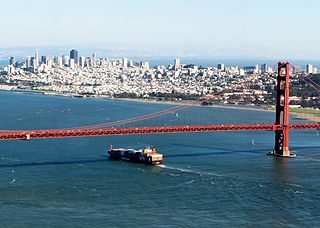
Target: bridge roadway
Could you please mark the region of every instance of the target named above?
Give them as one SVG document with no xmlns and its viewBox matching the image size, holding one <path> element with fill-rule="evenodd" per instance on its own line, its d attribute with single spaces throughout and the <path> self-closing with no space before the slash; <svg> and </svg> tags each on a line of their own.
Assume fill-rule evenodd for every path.
<svg viewBox="0 0 320 228">
<path fill-rule="evenodd" d="M 8 131 L 4 130 L 0 131 L 0 140 L 26 140 L 40 138 L 63 138 L 78 137 L 101 136 L 131 135 L 152 134 L 182 133 L 203 132 L 233 131 L 273 131 L 282 130 L 283 126 L 282 125 L 268 124 L 228 124 L 224 125 L 206 125 L 184 126 L 168 126 L 164 127 L 160 126 L 156 127 L 148 127 L 126 128 L 89 129 L 73 129 L 39 130 L 17 130 L 13 131 L 9 130 Z M 289 126 L 290 130 L 296 130 L 313 129 L 320 130 L 320 123 L 313 124 L 290 124 Z"/>
</svg>

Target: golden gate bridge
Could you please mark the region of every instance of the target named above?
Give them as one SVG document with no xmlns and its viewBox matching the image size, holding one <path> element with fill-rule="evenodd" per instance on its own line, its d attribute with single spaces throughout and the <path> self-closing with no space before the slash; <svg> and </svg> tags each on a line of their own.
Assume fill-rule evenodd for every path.
<svg viewBox="0 0 320 228">
<path fill-rule="evenodd" d="M 94 125 L 63 129 L 33 130 L 0 130 L 0 140 L 25 140 L 45 138 L 64 138 L 77 137 L 100 136 L 131 135 L 180 133 L 203 132 L 236 131 L 275 131 L 275 145 L 273 151 L 268 154 L 283 157 L 296 157 L 289 149 L 289 130 L 296 130 L 313 129 L 320 130 L 320 123 L 289 124 L 289 116 L 290 64 L 287 62 L 278 62 L 277 82 L 276 117 L 275 123 L 269 124 L 226 124 L 214 125 L 166 126 L 144 127 L 127 127 L 113 128 L 116 126 L 140 121 L 157 117 L 188 108 L 191 105 L 181 105 L 157 112 L 124 120 L 110 122 Z M 309 78 L 300 78 L 305 82 L 315 89 L 320 93 L 320 86 Z"/>
</svg>

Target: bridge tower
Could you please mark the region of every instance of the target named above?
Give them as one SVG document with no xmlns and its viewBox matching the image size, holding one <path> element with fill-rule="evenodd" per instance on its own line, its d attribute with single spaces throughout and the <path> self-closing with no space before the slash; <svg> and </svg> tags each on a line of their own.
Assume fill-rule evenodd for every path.
<svg viewBox="0 0 320 228">
<path fill-rule="evenodd" d="M 283 127 L 279 130 L 275 130 L 275 146 L 273 152 L 270 153 L 275 156 L 284 157 L 295 157 L 296 155 L 289 151 L 289 104 L 290 100 L 289 99 L 290 83 L 289 72 L 290 64 L 287 62 L 278 62 L 277 89 L 276 112 L 276 118 L 275 125 L 280 125 Z"/>
</svg>

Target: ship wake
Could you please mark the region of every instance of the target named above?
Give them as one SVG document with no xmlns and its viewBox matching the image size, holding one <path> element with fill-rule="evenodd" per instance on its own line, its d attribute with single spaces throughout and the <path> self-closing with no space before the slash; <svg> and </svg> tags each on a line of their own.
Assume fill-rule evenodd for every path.
<svg viewBox="0 0 320 228">
<path fill-rule="evenodd" d="M 178 171 L 183 173 L 187 173 L 196 174 L 202 176 L 207 176 L 205 175 L 211 176 L 216 176 L 221 177 L 225 176 L 217 173 L 211 172 L 199 171 L 191 169 L 187 168 L 189 169 L 182 168 L 160 164 L 161 165 L 156 165 L 159 167 L 166 169 Z"/>
</svg>

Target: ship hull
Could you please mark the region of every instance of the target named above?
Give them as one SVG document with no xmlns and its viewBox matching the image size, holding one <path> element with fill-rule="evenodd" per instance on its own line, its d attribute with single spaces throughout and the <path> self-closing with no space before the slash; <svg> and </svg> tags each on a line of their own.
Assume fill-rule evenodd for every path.
<svg viewBox="0 0 320 228">
<path fill-rule="evenodd" d="M 110 150 L 108 151 L 109 157 L 112 160 L 120 160 L 128 162 L 143 164 L 150 165 L 156 165 L 161 164 L 163 163 L 163 159 L 162 154 L 160 157 L 150 156 L 145 155 L 139 152 L 137 152 L 133 153 L 127 150 L 121 150 L 115 149 L 117 150 Z"/>
</svg>

